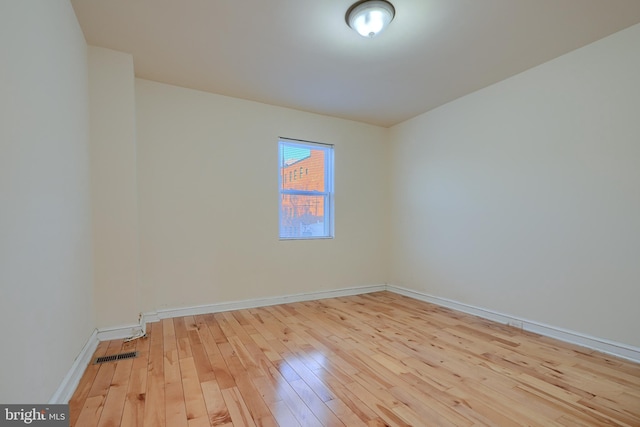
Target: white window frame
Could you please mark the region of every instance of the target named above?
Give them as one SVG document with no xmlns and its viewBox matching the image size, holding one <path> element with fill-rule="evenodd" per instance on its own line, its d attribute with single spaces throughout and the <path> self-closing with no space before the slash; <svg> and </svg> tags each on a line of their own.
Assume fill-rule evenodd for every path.
<svg viewBox="0 0 640 427">
<path fill-rule="evenodd" d="M 280 137 L 278 141 L 278 184 L 279 192 L 278 196 L 279 218 L 279 222 L 278 227 L 280 240 L 304 240 L 333 239 L 335 235 L 334 196 L 334 146 L 330 144 Z M 284 145 L 309 149 L 322 150 L 325 152 L 324 177 L 325 178 L 324 187 L 325 191 L 314 191 L 283 189 L 282 175 L 281 166 L 283 162 L 283 149 Z M 322 236 L 308 236 L 292 237 L 283 235 L 282 218 L 283 220 L 283 208 L 282 203 L 283 195 L 321 196 L 324 197 L 324 232 Z"/>
</svg>

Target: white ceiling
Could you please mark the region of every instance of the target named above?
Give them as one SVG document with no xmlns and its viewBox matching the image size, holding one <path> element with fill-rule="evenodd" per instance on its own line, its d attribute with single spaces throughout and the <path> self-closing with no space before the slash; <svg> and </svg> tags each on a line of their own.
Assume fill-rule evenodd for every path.
<svg viewBox="0 0 640 427">
<path fill-rule="evenodd" d="M 133 54 L 136 77 L 281 106 L 385 126 L 390 126 L 640 22 L 640 0 L 391 0 L 396 9 L 396 17 L 387 30 L 376 39 L 365 39 L 346 26 L 344 15 L 353 0 L 71 0 L 88 44 Z"/>
</svg>

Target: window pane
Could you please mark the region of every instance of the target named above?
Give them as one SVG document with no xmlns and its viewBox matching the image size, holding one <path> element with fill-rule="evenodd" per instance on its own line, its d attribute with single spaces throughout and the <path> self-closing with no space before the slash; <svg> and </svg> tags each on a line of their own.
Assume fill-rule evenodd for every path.
<svg viewBox="0 0 640 427">
<path fill-rule="evenodd" d="M 325 191 L 325 149 L 304 148 L 288 145 L 284 145 L 282 152 L 283 167 L 281 167 L 282 189 L 290 190 Z"/>
<path fill-rule="evenodd" d="M 329 221 L 327 205 L 327 196 L 294 195 L 284 194 L 281 197 L 281 211 L 280 238 L 287 238 L 330 237 L 328 220 Z"/>
</svg>

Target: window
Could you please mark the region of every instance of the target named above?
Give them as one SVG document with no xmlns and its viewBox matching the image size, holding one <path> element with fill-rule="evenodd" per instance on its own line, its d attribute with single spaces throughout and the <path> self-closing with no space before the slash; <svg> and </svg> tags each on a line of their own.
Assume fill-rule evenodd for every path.
<svg viewBox="0 0 640 427">
<path fill-rule="evenodd" d="M 303 239 L 332 238 L 334 234 L 333 213 L 333 165 L 334 161 L 333 146 L 329 145 L 281 138 L 279 142 L 279 231 L 280 239 Z M 290 180 L 293 172 L 294 180 Z M 289 180 L 284 179 L 289 175 Z"/>
</svg>

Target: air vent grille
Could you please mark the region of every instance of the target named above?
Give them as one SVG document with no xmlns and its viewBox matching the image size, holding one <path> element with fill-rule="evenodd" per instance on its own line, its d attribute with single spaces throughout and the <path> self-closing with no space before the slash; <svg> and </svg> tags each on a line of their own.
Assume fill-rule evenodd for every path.
<svg viewBox="0 0 640 427">
<path fill-rule="evenodd" d="M 94 360 L 93 364 L 98 364 L 126 359 L 133 358 L 137 357 L 138 353 L 137 351 L 133 351 L 135 352 L 130 352 L 113 355 L 98 357 Z"/>
</svg>

